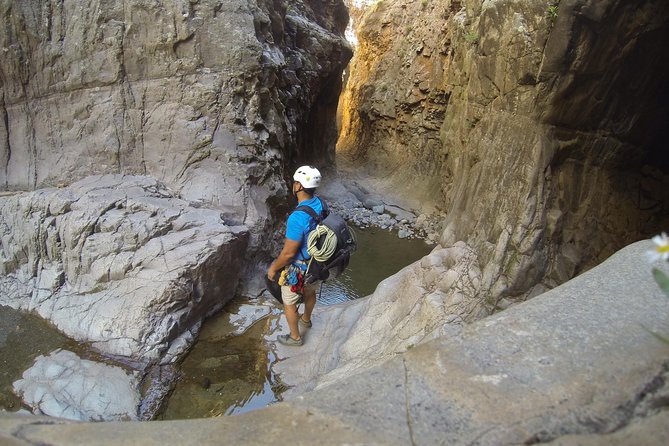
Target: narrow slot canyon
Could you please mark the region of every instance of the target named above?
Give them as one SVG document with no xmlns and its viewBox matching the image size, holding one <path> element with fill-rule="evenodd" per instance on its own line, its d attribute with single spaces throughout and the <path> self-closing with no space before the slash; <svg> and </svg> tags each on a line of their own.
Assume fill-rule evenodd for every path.
<svg viewBox="0 0 669 446">
<path fill-rule="evenodd" d="M 0 392 L 0 439 L 22 444 L 130 444 L 134 441 L 165 444 L 264 443 L 287 434 L 297 442 L 400 444 L 662 444 L 669 435 L 667 388 L 669 316 L 667 238 L 669 230 L 669 158 L 664 133 L 669 117 L 669 52 L 658 50 L 669 38 L 669 4 L 660 0 L 624 1 L 404 0 L 241 0 L 66 2 L 0 0 L 0 353 L 5 364 Z M 293 171 L 301 165 L 315 165 L 324 175 L 317 193 L 354 231 L 359 246 L 342 276 L 324 283 L 302 347 L 281 346 L 276 337 L 289 331 L 285 315 L 265 285 L 266 268 L 283 247 L 287 217 L 298 203 L 291 189 Z M 296 417 L 296 426 L 285 425 L 286 415 Z"/>
</svg>

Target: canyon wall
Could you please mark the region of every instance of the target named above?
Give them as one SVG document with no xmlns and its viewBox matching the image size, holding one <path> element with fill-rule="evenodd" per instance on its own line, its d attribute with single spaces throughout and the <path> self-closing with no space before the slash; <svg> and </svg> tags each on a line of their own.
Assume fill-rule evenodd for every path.
<svg viewBox="0 0 669 446">
<path fill-rule="evenodd" d="M 540 1 L 378 1 L 366 10 L 356 28 L 359 42 L 350 70 L 351 74 L 341 101 L 341 132 L 337 147 L 342 159 L 385 181 L 389 191 L 412 198 L 418 207 L 446 212 L 441 243 L 447 247 L 462 239 L 477 250 L 483 272 L 482 290 L 479 296 L 493 305 L 503 298 L 526 298 L 565 281 L 597 263 L 628 243 L 669 228 L 669 161 L 661 133 L 669 115 L 669 91 L 664 80 L 669 73 L 669 55 L 656 48 L 669 37 L 669 5 L 661 0 L 640 2 L 567 0 L 551 3 Z"/>
<path fill-rule="evenodd" d="M 215 312 L 249 284 L 244 282 L 265 262 L 273 246 L 271 242 L 288 204 L 285 178 L 300 164 L 316 161 L 334 170 L 335 114 L 342 83 L 341 73 L 353 53 L 343 36 L 349 17 L 342 1 L 218 0 L 145 1 L 141 0 L 84 1 L 56 0 L 20 1 L 0 0 L 0 205 L 0 304 L 36 313 L 55 324 L 62 332 L 138 373 L 130 381 L 141 387 L 141 401 L 132 417 L 151 418 L 175 377 L 170 367 L 190 348 L 205 317 Z M 81 413 L 64 402 L 56 413 Z M 80 364 L 71 373 L 86 369 Z M 91 419 L 105 419 L 105 413 Z"/>
<path fill-rule="evenodd" d="M 51 186 L 63 186 L 89 175 L 114 173 L 152 176 L 173 189 L 183 198 L 220 209 L 229 220 L 252 227 L 252 243 L 258 243 L 273 203 L 286 194 L 282 173 L 300 163 L 333 158 L 335 128 L 333 119 L 341 83 L 341 72 L 352 53 L 342 34 L 349 18 L 342 2 L 303 1 L 286 3 L 276 0 L 243 1 L 193 0 L 147 2 L 142 0 L 97 2 L 54 1 L 22 2 L 4 0 L 0 2 L 0 49 L 3 61 L 0 67 L 0 177 L 0 189 L 27 190 Z"/>
</svg>

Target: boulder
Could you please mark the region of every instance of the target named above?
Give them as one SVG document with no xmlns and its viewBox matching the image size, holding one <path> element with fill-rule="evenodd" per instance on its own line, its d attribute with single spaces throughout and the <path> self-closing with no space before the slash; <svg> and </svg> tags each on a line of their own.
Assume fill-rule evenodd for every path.
<svg viewBox="0 0 669 446">
<path fill-rule="evenodd" d="M 14 383 L 13 388 L 33 410 L 35 414 L 75 420 L 90 421 L 137 420 L 139 401 L 139 381 L 136 375 L 118 367 L 79 358 L 76 354 L 65 350 L 57 350 L 46 356 L 38 356 L 33 366 L 23 373 L 23 378 Z"/>
<path fill-rule="evenodd" d="M 62 189 L 47 189 L 0 198 L 0 267 L 3 273 L 0 277 L 0 304 L 36 313 L 48 320 L 70 337 L 89 344 L 101 352 L 145 365 L 165 358 L 172 343 L 182 336 L 191 336 L 190 329 L 198 327 L 204 317 L 217 311 L 234 296 L 239 277 L 241 260 L 247 243 L 247 229 L 241 226 L 227 225 L 220 211 L 194 207 L 155 180 L 147 177 L 108 175 L 89 177 Z"/>
</svg>

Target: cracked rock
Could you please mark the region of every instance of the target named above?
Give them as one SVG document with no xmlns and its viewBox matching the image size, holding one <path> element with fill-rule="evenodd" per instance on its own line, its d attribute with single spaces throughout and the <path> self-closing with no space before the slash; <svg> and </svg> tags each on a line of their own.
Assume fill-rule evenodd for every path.
<svg viewBox="0 0 669 446">
<path fill-rule="evenodd" d="M 76 420 L 93 421 L 136 420 L 139 401 L 138 380 L 134 374 L 128 374 L 122 368 L 82 359 L 72 352 L 58 349 L 47 356 L 39 356 L 32 367 L 23 373 L 23 379 L 17 381 L 13 384 L 14 389 L 33 410 L 35 414 Z"/>
</svg>

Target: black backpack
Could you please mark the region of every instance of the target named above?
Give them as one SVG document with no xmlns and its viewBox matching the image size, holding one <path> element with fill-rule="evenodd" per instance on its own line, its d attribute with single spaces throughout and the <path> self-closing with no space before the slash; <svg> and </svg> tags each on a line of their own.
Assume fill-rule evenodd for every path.
<svg viewBox="0 0 669 446">
<path fill-rule="evenodd" d="M 357 243 L 353 233 L 341 216 L 335 213 L 329 211 L 326 203 L 320 199 L 322 206 L 322 211 L 320 216 L 309 206 L 298 206 L 294 210 L 304 212 L 311 216 L 317 224 L 317 230 L 319 226 L 323 226 L 334 232 L 337 242 L 335 250 L 330 257 L 322 261 L 318 261 L 314 258 L 310 259 L 304 281 L 306 285 L 320 280 L 324 281 L 330 278 L 335 278 L 344 271 L 348 264 L 350 259 L 350 255 L 357 249 Z M 316 243 L 316 247 L 320 250 L 325 240 L 326 236 L 321 234 Z"/>
</svg>

